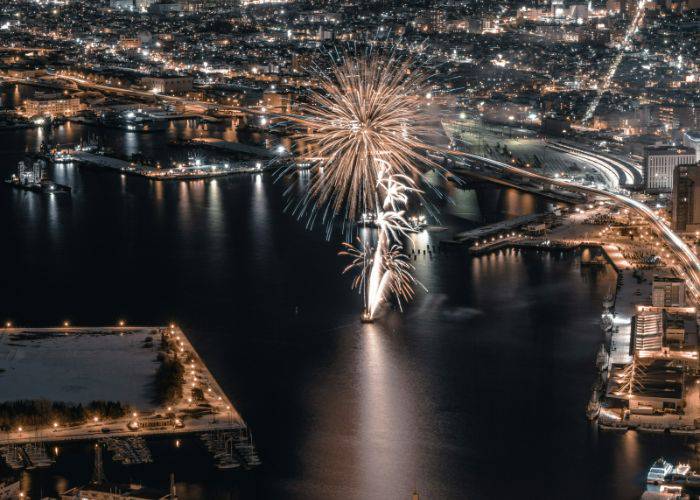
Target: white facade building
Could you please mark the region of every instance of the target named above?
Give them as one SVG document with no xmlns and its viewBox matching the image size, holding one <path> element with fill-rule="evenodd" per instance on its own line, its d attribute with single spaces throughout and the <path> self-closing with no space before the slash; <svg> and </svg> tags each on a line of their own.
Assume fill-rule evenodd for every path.
<svg viewBox="0 0 700 500">
<path fill-rule="evenodd" d="M 653 192 L 670 192 L 673 187 L 673 176 L 675 167 L 684 164 L 694 164 L 696 161 L 696 152 L 688 147 L 678 146 L 653 146 L 645 149 L 644 170 L 646 189 Z"/>
</svg>

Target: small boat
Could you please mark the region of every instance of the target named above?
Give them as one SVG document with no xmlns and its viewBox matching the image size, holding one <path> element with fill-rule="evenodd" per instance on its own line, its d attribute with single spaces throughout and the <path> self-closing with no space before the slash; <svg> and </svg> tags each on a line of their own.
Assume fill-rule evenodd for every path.
<svg viewBox="0 0 700 500">
<path fill-rule="evenodd" d="M 589 420 L 595 420 L 600 412 L 600 405 L 598 397 L 598 391 L 592 391 L 591 397 L 588 403 L 586 411 L 586 415 Z"/>
<path fill-rule="evenodd" d="M 604 371 L 608 369 L 609 355 L 604 345 L 601 344 L 596 357 L 596 366 L 599 371 Z"/>
</svg>

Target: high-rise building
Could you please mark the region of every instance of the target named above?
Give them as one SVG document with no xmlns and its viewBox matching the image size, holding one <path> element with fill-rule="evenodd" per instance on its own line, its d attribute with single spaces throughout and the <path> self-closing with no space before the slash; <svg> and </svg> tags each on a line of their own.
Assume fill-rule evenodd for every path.
<svg viewBox="0 0 700 500">
<path fill-rule="evenodd" d="M 645 148 L 644 168 L 645 186 L 648 191 L 655 192 L 669 192 L 673 190 L 674 170 L 678 165 L 693 164 L 696 162 L 696 154 L 694 150 L 683 146 L 653 146 Z"/>
<path fill-rule="evenodd" d="M 675 168 L 674 174 L 672 202 L 672 230 L 680 232 L 691 232 L 700 231 L 700 166 L 696 165 L 680 165 Z"/>
</svg>

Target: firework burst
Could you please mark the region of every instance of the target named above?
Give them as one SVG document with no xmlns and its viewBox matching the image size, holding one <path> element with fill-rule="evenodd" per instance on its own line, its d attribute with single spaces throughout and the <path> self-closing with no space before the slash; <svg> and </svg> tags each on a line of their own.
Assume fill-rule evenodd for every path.
<svg viewBox="0 0 700 500">
<path fill-rule="evenodd" d="M 333 61 L 330 72 L 322 73 L 320 89 L 312 93 L 308 102 L 302 106 L 300 116 L 293 117 L 301 138 L 312 153 L 312 159 L 320 168 L 313 171 L 307 197 L 302 204 L 312 203 L 314 210 L 329 205 L 334 215 L 340 215 L 355 220 L 360 212 L 373 212 L 382 205 L 377 195 L 377 185 L 383 172 L 388 176 L 401 175 L 408 179 L 421 177 L 423 168 L 441 168 L 422 152 L 431 148 L 423 139 L 433 131 L 425 124 L 428 120 L 425 104 L 425 96 L 429 91 L 427 76 L 411 59 L 376 53 L 367 56 L 343 55 L 339 61 Z"/>
<path fill-rule="evenodd" d="M 310 208 L 314 214 L 322 208 L 328 213 L 354 222 L 360 213 L 373 213 L 377 229 L 377 240 L 375 247 L 360 239 L 356 246 L 345 242 L 339 253 L 352 259 L 343 272 L 357 271 L 352 287 L 362 290 L 365 308 L 362 319 L 373 320 L 381 304 L 393 296 L 400 307 L 414 296 L 414 287 L 419 283 L 412 275 L 413 268 L 403 250 L 402 241 L 411 228 L 404 215 L 411 196 L 422 197 L 422 191 L 416 186 L 426 168 L 443 169 L 424 153 L 433 148 L 423 140 L 431 134 L 425 109 L 425 95 L 429 92 L 428 77 L 412 60 L 375 53 L 358 57 L 347 53 L 332 63 L 331 72 L 322 73 L 320 89 L 312 93 L 308 102 L 302 106 L 301 116 L 292 117 L 300 132 L 300 137 L 312 155 L 311 161 L 318 166 L 313 171 L 308 190 L 300 203 L 301 211 Z"/>
</svg>

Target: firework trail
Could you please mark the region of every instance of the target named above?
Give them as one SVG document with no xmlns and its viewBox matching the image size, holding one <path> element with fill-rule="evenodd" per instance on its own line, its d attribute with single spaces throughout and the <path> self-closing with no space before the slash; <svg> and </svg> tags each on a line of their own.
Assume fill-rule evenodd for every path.
<svg viewBox="0 0 700 500">
<path fill-rule="evenodd" d="M 411 275 L 413 268 L 403 252 L 402 241 L 411 228 L 404 214 L 411 197 L 422 198 L 422 192 L 417 186 L 427 168 L 442 171 L 442 167 L 424 154 L 434 148 L 421 139 L 432 134 L 432 128 L 426 126 L 425 95 L 429 93 L 428 75 L 411 58 L 401 58 L 394 53 L 384 54 L 375 52 L 362 55 L 346 53 L 333 60 L 330 72 L 321 72 L 321 85 L 301 108 L 301 114 L 292 118 L 316 165 L 311 175 L 308 191 L 300 202 L 301 211 L 309 209 L 313 217 L 318 212 L 356 222 L 360 213 L 374 213 L 378 233 L 376 247 L 360 240 L 357 247 L 345 242 L 340 254 L 351 257 L 351 263 L 344 269 L 358 271 L 352 286 L 361 290 L 366 304 L 362 319 L 371 320 L 375 318 L 380 305 L 393 296 L 400 306 L 412 298 L 417 280 Z"/>
</svg>

